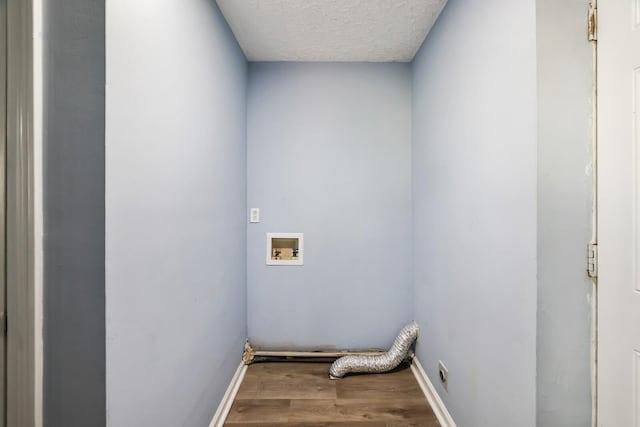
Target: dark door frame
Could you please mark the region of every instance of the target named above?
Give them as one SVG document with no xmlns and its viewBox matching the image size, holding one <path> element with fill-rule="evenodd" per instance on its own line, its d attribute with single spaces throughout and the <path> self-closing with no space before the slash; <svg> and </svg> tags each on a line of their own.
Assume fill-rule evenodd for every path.
<svg viewBox="0 0 640 427">
<path fill-rule="evenodd" d="M 7 342 L 6 365 L 7 369 L 6 426 L 35 427 L 38 410 L 36 406 L 35 350 L 36 329 L 35 312 L 34 229 L 34 154 L 33 51 L 33 0 L 6 0 L 7 62 L 6 167 L 6 254 Z"/>
<path fill-rule="evenodd" d="M 0 0 L 0 426 L 6 426 L 6 348 L 6 285 L 6 127 L 7 99 L 6 95 L 7 85 L 7 0 Z"/>
</svg>

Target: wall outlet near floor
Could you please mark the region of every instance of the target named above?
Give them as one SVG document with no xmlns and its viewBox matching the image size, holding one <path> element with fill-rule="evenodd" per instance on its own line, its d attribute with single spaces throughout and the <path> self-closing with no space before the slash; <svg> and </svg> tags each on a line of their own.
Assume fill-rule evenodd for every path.
<svg viewBox="0 0 640 427">
<path fill-rule="evenodd" d="M 441 383 L 444 389 L 448 392 L 448 370 L 442 361 L 438 361 L 439 377 Z"/>
</svg>

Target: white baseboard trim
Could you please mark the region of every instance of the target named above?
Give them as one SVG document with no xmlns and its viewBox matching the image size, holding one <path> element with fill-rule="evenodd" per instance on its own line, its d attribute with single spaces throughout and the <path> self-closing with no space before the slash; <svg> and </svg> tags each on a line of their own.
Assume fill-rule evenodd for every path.
<svg viewBox="0 0 640 427">
<path fill-rule="evenodd" d="M 248 366 L 241 362 L 237 369 L 210 423 L 208 427 L 223 427 L 225 422 L 246 372 Z"/>
<path fill-rule="evenodd" d="M 456 425 L 444 404 L 417 358 L 415 356 L 411 364 L 411 369 L 419 385 L 432 408 L 436 416 L 442 427 L 456 427 Z"/>
</svg>

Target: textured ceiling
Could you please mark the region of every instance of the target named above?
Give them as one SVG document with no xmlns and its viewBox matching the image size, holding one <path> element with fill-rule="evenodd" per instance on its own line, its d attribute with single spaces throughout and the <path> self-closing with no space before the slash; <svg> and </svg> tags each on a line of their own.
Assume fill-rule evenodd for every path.
<svg viewBox="0 0 640 427">
<path fill-rule="evenodd" d="M 216 0 L 219 6 L 249 61 L 368 61 L 372 62 L 411 61 L 445 4 L 447 0 Z"/>
</svg>

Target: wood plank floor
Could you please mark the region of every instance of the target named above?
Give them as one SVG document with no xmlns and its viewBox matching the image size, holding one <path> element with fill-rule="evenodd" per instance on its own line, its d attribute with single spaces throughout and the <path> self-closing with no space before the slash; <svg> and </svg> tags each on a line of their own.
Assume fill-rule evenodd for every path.
<svg viewBox="0 0 640 427">
<path fill-rule="evenodd" d="M 274 362 L 270 363 L 257 363 L 250 365 L 224 426 L 299 427 L 407 427 L 411 426 L 432 427 L 440 426 L 409 367 L 405 365 L 390 373 L 365 375 L 351 375 L 339 380 L 328 379 L 329 363 Z"/>
</svg>

